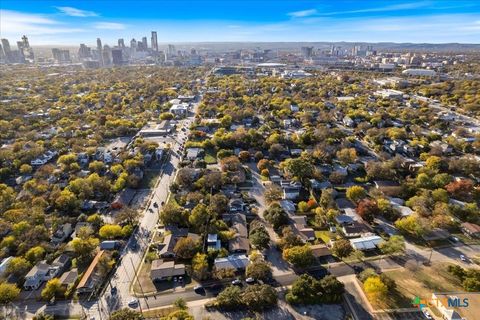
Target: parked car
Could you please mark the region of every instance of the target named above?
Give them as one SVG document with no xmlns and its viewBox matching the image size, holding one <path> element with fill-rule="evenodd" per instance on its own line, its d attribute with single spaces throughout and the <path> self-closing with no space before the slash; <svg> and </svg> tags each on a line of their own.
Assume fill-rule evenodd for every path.
<svg viewBox="0 0 480 320">
<path fill-rule="evenodd" d="M 140 302 L 136 299 L 133 299 L 128 302 L 128 306 L 131 308 L 137 308 L 139 303 Z"/>
<path fill-rule="evenodd" d="M 248 284 L 252 284 L 256 282 L 256 280 L 254 278 L 250 277 L 248 278 L 244 281 Z"/>
<path fill-rule="evenodd" d="M 426 319 L 433 319 L 429 312 L 427 310 L 423 309 L 422 312 L 424 315 Z"/>
<path fill-rule="evenodd" d="M 466 256 L 462 254 L 460 256 L 461 261 L 466 262 L 468 262 L 468 260 Z"/>
<path fill-rule="evenodd" d="M 203 286 L 199 285 L 198 285 L 194 287 L 194 292 L 198 294 L 200 294 L 205 293 L 205 288 Z"/>
<path fill-rule="evenodd" d="M 236 285 L 241 286 L 242 284 L 241 280 L 237 279 L 233 280 L 231 283 L 232 285 Z"/>
</svg>

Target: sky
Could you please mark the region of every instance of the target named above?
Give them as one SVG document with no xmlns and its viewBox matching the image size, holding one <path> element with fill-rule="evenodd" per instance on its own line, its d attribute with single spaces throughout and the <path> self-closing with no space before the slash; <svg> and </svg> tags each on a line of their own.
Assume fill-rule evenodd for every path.
<svg viewBox="0 0 480 320">
<path fill-rule="evenodd" d="M 13 44 L 24 34 L 29 37 L 31 45 L 77 45 L 81 43 L 94 44 L 98 36 L 106 43 L 116 44 L 118 38 L 124 38 L 126 44 L 133 38 L 138 40 L 146 36 L 150 44 L 150 31 L 157 30 L 159 43 L 198 42 L 265 42 L 292 41 L 305 42 L 338 41 L 361 42 L 462 43 L 480 43 L 480 1 L 446 0 L 357 1 L 353 0 L 311 1 L 291 0 L 245 0 L 241 1 L 231 0 L 190 1 L 176 0 L 163 1 L 89 0 L 76 1 L 12 0 L 1 0 L 0 5 L 0 37 L 9 39 Z"/>
</svg>

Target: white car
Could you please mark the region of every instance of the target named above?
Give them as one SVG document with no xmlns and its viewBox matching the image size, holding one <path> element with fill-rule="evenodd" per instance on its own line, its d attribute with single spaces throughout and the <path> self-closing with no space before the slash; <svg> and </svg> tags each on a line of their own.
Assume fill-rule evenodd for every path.
<svg viewBox="0 0 480 320">
<path fill-rule="evenodd" d="M 134 308 L 138 307 L 139 301 L 137 299 L 133 299 L 129 301 L 128 304 L 129 307 Z"/>
<path fill-rule="evenodd" d="M 424 315 L 426 319 L 433 319 L 432 317 L 427 310 L 423 309 L 422 312 Z"/>
<path fill-rule="evenodd" d="M 460 257 L 461 261 L 466 262 L 468 261 L 465 255 L 461 254 L 463 255 L 460 255 Z"/>
</svg>

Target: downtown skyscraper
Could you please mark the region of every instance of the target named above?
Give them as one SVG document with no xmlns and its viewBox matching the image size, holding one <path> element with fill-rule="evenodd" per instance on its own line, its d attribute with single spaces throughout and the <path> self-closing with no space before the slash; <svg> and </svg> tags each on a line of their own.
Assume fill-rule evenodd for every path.
<svg viewBox="0 0 480 320">
<path fill-rule="evenodd" d="M 151 45 L 152 51 L 157 52 L 158 52 L 158 44 L 157 33 L 156 31 L 152 31 L 151 34 Z"/>
</svg>

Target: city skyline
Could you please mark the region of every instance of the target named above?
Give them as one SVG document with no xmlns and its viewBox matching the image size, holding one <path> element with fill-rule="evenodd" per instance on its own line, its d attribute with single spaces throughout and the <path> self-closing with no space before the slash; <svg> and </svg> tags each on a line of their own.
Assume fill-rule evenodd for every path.
<svg viewBox="0 0 480 320">
<path fill-rule="evenodd" d="M 66 1 L 58 5 L 52 2 L 27 1 L 21 2 L 3 1 L 1 11 L 1 37 L 15 39 L 27 33 L 33 45 L 75 45 L 79 43 L 94 44 L 96 38 L 100 37 L 104 43 L 115 44 L 118 38 L 141 40 L 153 30 L 158 31 L 158 43 L 175 42 L 272 42 L 280 41 L 293 42 L 337 41 L 435 43 L 477 43 L 480 38 L 480 4 L 473 1 L 393 1 L 386 4 L 379 1 L 356 2 L 348 1 L 338 1 L 334 3 L 305 1 L 275 3 L 271 1 L 224 2 L 212 1 L 204 2 L 182 1 L 178 2 L 162 1 L 154 2 L 116 3 L 114 7 L 109 0 L 101 3 L 85 2 L 79 3 Z"/>
</svg>

